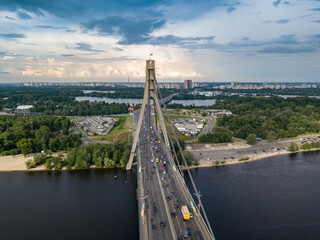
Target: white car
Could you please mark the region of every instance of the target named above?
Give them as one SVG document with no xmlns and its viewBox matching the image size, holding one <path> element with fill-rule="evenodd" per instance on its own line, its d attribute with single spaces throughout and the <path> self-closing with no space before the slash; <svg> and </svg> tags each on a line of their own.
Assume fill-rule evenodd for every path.
<svg viewBox="0 0 320 240">
<path fill-rule="evenodd" d="M 154 162 L 154 159 L 151 159 L 151 162 Z"/>
</svg>

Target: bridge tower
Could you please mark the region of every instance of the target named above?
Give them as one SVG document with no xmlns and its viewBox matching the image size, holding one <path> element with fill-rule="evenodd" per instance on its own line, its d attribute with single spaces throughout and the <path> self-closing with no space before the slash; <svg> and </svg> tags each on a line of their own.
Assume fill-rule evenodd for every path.
<svg viewBox="0 0 320 240">
<path fill-rule="evenodd" d="M 141 108 L 137 127 L 134 136 L 133 144 L 132 147 L 129 160 L 126 169 L 129 170 L 131 169 L 134 157 L 136 153 L 136 149 L 139 136 L 143 118 L 144 118 L 144 113 L 147 107 L 151 108 L 151 106 L 148 106 L 148 102 L 150 102 L 150 97 L 152 97 L 156 105 L 156 109 L 158 114 L 165 143 L 169 148 L 169 142 L 167 132 L 165 125 L 165 120 L 162 112 L 161 105 L 159 101 L 158 91 L 158 87 L 156 79 L 155 68 L 155 60 L 148 59 L 150 60 L 146 60 L 146 75 L 144 93 L 143 100 Z"/>
</svg>

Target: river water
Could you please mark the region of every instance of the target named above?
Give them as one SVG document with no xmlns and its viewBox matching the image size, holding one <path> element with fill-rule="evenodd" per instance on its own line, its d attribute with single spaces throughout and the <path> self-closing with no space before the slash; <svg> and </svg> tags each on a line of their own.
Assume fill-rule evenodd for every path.
<svg viewBox="0 0 320 240">
<path fill-rule="evenodd" d="M 0 239 L 101 239 L 138 239 L 138 215 L 136 197 L 136 171 L 130 172 L 118 170 L 84 170 L 86 171 L 52 172 L 18 172 L 0 173 Z M 320 152 L 312 152 L 292 155 L 282 155 L 268 159 L 247 163 L 229 166 L 197 169 L 192 171 L 196 184 L 201 192 L 204 205 L 215 235 L 218 240 L 240 239 L 249 240 L 272 239 L 271 240 L 319 239 L 320 233 L 320 193 L 319 189 L 320 181 Z"/>
<path fill-rule="evenodd" d="M 112 98 L 100 97 L 75 97 L 75 100 L 80 101 L 88 101 L 93 102 L 95 101 L 100 102 L 102 101 L 108 103 L 114 103 L 112 102 L 121 103 L 126 103 L 135 104 L 140 104 L 142 103 L 142 99 L 120 99 L 122 98 L 116 99 Z M 214 99 L 209 99 L 207 100 L 173 100 L 169 103 L 171 104 L 176 103 L 181 104 L 185 106 L 187 105 L 204 106 L 209 106 L 215 104 L 216 100 Z"/>
</svg>

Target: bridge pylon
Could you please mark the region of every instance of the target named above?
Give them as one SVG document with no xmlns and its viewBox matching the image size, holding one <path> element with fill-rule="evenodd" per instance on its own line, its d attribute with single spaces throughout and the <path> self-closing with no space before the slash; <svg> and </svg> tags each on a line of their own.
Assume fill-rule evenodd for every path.
<svg viewBox="0 0 320 240">
<path fill-rule="evenodd" d="M 144 93 L 143 100 L 140 112 L 138 123 L 136 130 L 134 134 L 134 138 L 132 147 L 129 160 L 126 169 L 129 170 L 131 169 L 134 157 L 136 153 L 137 142 L 138 142 L 140 132 L 143 118 L 144 118 L 144 113 L 146 109 L 146 107 L 152 107 L 148 105 L 149 100 L 150 96 L 154 100 L 159 118 L 163 135 L 164 136 L 164 140 L 167 146 L 169 146 L 169 142 L 167 133 L 167 129 L 165 125 L 166 123 L 162 112 L 161 105 L 159 101 L 158 91 L 158 87 L 156 78 L 155 69 L 155 60 L 148 59 L 150 60 L 146 60 L 146 75 Z"/>
</svg>

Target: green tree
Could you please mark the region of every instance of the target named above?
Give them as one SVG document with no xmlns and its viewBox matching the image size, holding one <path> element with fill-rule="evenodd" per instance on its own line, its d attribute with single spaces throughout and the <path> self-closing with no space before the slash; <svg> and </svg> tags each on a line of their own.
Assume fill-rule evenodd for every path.
<svg viewBox="0 0 320 240">
<path fill-rule="evenodd" d="M 120 160 L 120 164 L 123 168 L 124 167 L 127 165 L 129 159 L 130 153 L 128 149 L 126 149 L 123 154 Z"/>
<path fill-rule="evenodd" d="M 253 133 L 252 133 L 248 135 L 246 139 L 247 143 L 251 145 L 255 144 L 257 142 L 257 138 L 256 140 L 257 136 Z"/>
<path fill-rule="evenodd" d="M 98 168 L 103 168 L 104 164 L 103 158 L 102 157 L 98 157 L 95 163 L 95 166 Z"/>
<path fill-rule="evenodd" d="M 113 160 L 107 157 L 105 157 L 104 162 L 105 167 L 108 168 L 115 168 L 116 166 L 116 162 Z"/>
<path fill-rule="evenodd" d="M 291 152 L 295 152 L 299 150 L 299 148 L 297 144 L 295 143 L 291 143 L 288 150 Z"/>
</svg>

